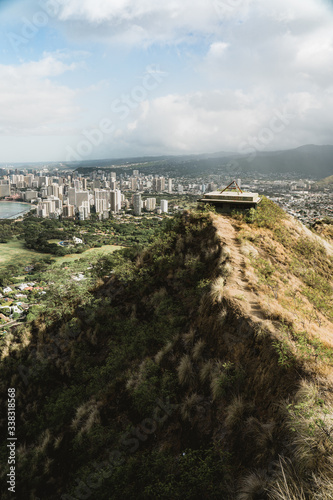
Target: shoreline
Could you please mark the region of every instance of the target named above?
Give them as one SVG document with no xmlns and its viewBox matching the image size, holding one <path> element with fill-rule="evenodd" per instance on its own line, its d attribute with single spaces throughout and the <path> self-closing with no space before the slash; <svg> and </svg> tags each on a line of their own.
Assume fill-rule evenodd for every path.
<svg viewBox="0 0 333 500">
<path fill-rule="evenodd" d="M 14 220 L 20 217 L 24 214 L 30 212 L 34 205 L 31 204 L 27 202 L 20 202 L 12 200 L 0 200 L 0 204 L 3 203 L 14 203 L 22 205 L 29 205 L 29 210 L 26 209 L 18 211 L 17 213 L 7 216 L 1 216 L 0 214 L 0 220 L 5 220 L 12 219 Z"/>
</svg>

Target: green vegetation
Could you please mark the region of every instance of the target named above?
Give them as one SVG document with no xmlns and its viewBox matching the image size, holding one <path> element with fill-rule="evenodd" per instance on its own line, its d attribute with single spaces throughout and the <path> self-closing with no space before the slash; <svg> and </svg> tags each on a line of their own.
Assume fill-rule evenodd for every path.
<svg viewBox="0 0 333 500">
<path fill-rule="evenodd" d="M 25 249 L 22 241 L 15 239 L 11 239 L 9 242 L 0 244 L 0 266 L 3 270 L 6 267 L 20 263 L 20 267 L 29 265 L 32 261 L 36 261 L 45 257 L 42 253 L 31 250 Z"/>
<path fill-rule="evenodd" d="M 43 274 L 51 285 L 38 308 L 29 311 L 27 323 L 16 331 L 10 344 L 3 343 L 4 353 L 7 347 L 16 351 L 16 358 L 5 356 L 0 367 L 1 380 L 6 382 L 13 372 L 24 374 L 16 380 L 15 387 L 20 393 L 20 408 L 27 408 L 17 416 L 18 439 L 26 444 L 26 450 L 20 460 L 19 473 L 21 486 L 40 497 L 57 498 L 66 493 L 74 495 L 76 478 L 84 479 L 86 471 L 94 471 L 94 461 L 104 459 L 105 450 L 118 449 L 122 436 L 130 431 L 131 425 L 136 425 L 153 415 L 158 401 L 175 403 L 182 395 L 174 370 L 167 361 L 168 353 L 159 365 L 154 360 L 155 355 L 169 342 L 176 342 L 180 335 L 189 328 L 191 314 L 199 307 L 202 291 L 196 285 L 212 277 L 219 254 L 219 248 L 208 254 L 201 241 L 212 244 L 216 234 L 208 214 L 187 214 L 167 221 L 150 246 L 140 253 L 137 249 L 127 249 L 90 261 L 90 275 L 80 281 L 73 280 L 87 260 L 78 260 L 70 266 L 50 266 Z M 218 485 L 223 479 L 223 459 L 211 467 L 213 456 L 223 457 L 223 451 L 210 452 L 207 447 L 199 452 L 188 450 L 184 442 L 182 453 L 178 455 L 182 472 L 181 479 L 171 483 L 162 475 L 154 483 L 148 476 L 142 484 L 143 492 L 153 499 L 155 494 L 169 491 L 179 497 L 185 486 L 189 488 L 189 499 L 195 490 L 200 493 L 205 486 L 214 498 L 219 490 Z M 99 498 L 110 498 L 111 492 L 121 498 L 137 498 L 136 486 L 129 481 L 139 471 L 156 470 L 164 460 L 170 477 L 174 470 L 175 453 L 161 454 L 154 447 L 154 440 L 149 440 L 154 452 L 144 466 L 138 467 L 144 461 L 145 445 L 136 457 L 126 456 L 132 438 L 128 437 L 129 445 L 124 444 L 125 462 L 103 486 L 99 494 Z M 100 289 L 96 287 L 96 278 L 111 274 L 112 278 Z M 185 466 L 200 456 L 200 461 L 191 473 Z M 21 339 L 32 336 L 29 347 L 23 347 Z M 157 426 L 156 433 L 163 433 L 163 420 Z M 176 416 L 176 410 L 170 417 L 168 424 L 172 425 Z M 56 478 L 56 486 L 49 484 L 50 477 Z M 209 486 L 212 477 L 216 477 L 217 484 Z M 28 403 L 33 399 L 35 403 L 31 408 Z M 38 357 L 33 351 L 38 347 Z M 127 485 L 123 491 L 123 480 Z"/>
<path fill-rule="evenodd" d="M 5 395 L 8 387 L 15 387 L 17 396 L 17 498 L 26 498 L 27 490 L 31 498 L 71 500 L 80 498 L 117 499 L 245 499 L 282 500 L 304 498 L 326 499 L 333 477 L 331 464 L 332 446 L 331 392 L 325 374 L 331 375 L 332 350 L 305 330 L 298 331 L 290 321 L 275 320 L 258 322 L 248 311 L 249 292 L 244 286 L 242 300 L 236 301 L 228 292 L 238 270 L 233 246 L 220 240 L 209 212 L 191 211 L 163 221 L 149 242 L 98 255 L 98 248 L 83 253 L 81 259 L 47 264 L 33 275 L 50 285 L 29 310 L 26 322 L 1 337 L 0 383 Z M 241 241 L 246 244 L 249 234 L 258 253 L 256 272 L 260 289 L 286 301 L 280 289 L 289 271 L 303 285 L 314 290 L 321 287 L 331 264 L 326 254 L 303 241 L 285 226 L 293 245 L 289 253 L 274 236 L 277 229 L 271 220 L 284 220 L 272 204 L 264 202 L 262 212 L 251 216 L 250 224 L 239 218 L 232 223 L 243 231 Z M 8 452 L 6 445 L 7 427 L 4 420 L 0 425 L 0 459 L 6 464 Z M 3 467 L 1 499 L 11 498 L 4 481 L 7 471 Z M 317 262 L 319 281 L 311 274 L 310 258 Z M 244 257 L 244 271 L 251 269 L 251 260 Z M 289 301 L 293 300 L 293 289 L 289 287 Z"/>
</svg>

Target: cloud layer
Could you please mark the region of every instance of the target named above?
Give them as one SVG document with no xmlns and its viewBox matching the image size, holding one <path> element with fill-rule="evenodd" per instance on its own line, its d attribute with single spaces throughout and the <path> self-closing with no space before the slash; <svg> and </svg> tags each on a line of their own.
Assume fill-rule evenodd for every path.
<svg viewBox="0 0 333 500">
<path fill-rule="evenodd" d="M 46 0 L 42 11 L 50 13 L 47 25 L 37 30 L 33 38 L 20 48 L 20 59 L 0 65 L 0 130 L 3 136 L 24 137 L 42 135 L 47 137 L 45 144 L 60 144 L 59 159 L 64 158 L 67 145 L 75 146 L 83 137 L 83 130 L 95 129 L 100 120 L 107 119 L 113 122 L 114 132 L 105 136 L 103 143 L 93 147 L 90 157 L 144 154 L 204 152 L 223 150 L 243 150 L 255 143 L 263 150 L 298 146 L 307 143 L 330 143 L 333 123 L 333 7 L 324 0 L 229 0 L 170 0 Z M 147 64 L 156 64 L 165 76 L 162 83 L 147 91 L 138 90 Z M 143 96 L 132 105 L 126 105 L 126 112 L 119 113 L 112 104 L 123 100 L 123 92 Z M 32 20 L 42 4 L 38 3 L 26 17 Z M 85 61 L 85 66 L 77 62 L 78 50 Z M 20 34 L 23 26 L 18 24 L 16 33 Z"/>
</svg>

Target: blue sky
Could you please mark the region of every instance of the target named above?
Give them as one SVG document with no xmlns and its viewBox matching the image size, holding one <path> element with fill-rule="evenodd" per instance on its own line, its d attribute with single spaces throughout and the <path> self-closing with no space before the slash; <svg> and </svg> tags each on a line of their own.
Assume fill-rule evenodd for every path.
<svg viewBox="0 0 333 500">
<path fill-rule="evenodd" d="M 333 3 L 323 0 L 184 0 L 39 0 L 0 0 L 0 162 L 84 160 L 138 155 L 179 154 L 228 151 L 270 150 L 297 147 L 303 144 L 332 144 L 333 117 Z"/>
</svg>

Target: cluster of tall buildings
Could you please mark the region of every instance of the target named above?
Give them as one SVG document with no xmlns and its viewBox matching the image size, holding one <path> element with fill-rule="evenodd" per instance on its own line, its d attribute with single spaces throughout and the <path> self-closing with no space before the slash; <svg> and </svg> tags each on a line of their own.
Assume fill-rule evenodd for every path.
<svg viewBox="0 0 333 500">
<path fill-rule="evenodd" d="M 167 213 L 168 211 L 168 201 L 166 200 L 161 200 L 160 205 L 160 207 L 156 207 L 156 198 L 147 198 L 146 200 L 142 200 L 141 194 L 139 193 L 135 193 L 132 198 L 132 201 L 134 209 L 134 214 L 137 215 L 141 215 L 142 211 L 143 208 L 147 210 L 148 211 L 155 211 L 155 210 L 159 213 Z"/>
<path fill-rule="evenodd" d="M 110 211 L 118 214 L 125 199 L 117 187 L 116 175 L 110 175 L 109 180 L 102 183 L 96 179 L 91 181 L 88 189 L 88 179 L 83 177 L 78 177 L 75 172 L 71 175 L 61 176 L 43 175 L 40 172 L 36 174 L 30 173 L 26 175 L 18 174 L 11 174 L 0 180 L 0 197 L 9 197 L 13 195 L 27 202 L 32 202 L 37 204 L 37 217 L 59 218 L 59 216 L 68 217 L 73 217 L 78 215 L 81 220 L 89 218 L 93 205 L 97 214 L 101 217 L 109 217 Z"/>
<path fill-rule="evenodd" d="M 64 217 L 73 217 L 78 214 L 80 220 L 85 220 L 89 218 L 93 206 L 96 213 L 102 218 L 109 218 L 110 212 L 115 214 L 119 212 L 125 199 L 120 190 L 107 188 L 103 189 L 83 189 L 83 184 L 80 180 L 79 184 L 75 182 L 75 187 L 71 184 L 64 187 L 59 186 L 59 190 L 58 195 L 48 193 L 46 198 L 38 202 L 37 209 L 37 216 L 44 217 L 49 217 L 62 215 Z"/>
<path fill-rule="evenodd" d="M 173 186 L 172 179 L 167 179 L 163 176 L 143 175 L 137 170 L 133 170 L 132 175 L 121 175 L 118 181 L 115 172 L 109 172 L 94 170 L 89 177 L 80 176 L 77 172 L 49 172 L 45 169 L 39 172 L 13 171 L 8 170 L 8 175 L 4 175 L 0 180 L 0 197 L 11 197 L 36 204 L 38 217 L 57 218 L 61 216 L 66 218 L 77 217 L 81 220 L 85 220 L 89 218 L 92 211 L 96 212 L 100 218 L 108 218 L 110 213 L 117 214 L 123 208 L 129 208 L 131 203 L 136 215 L 140 215 L 143 209 L 160 213 L 168 212 L 168 201 L 163 199 L 158 207 L 156 203 L 156 198 L 150 197 L 143 201 L 142 192 L 155 193 L 172 192 Z M 132 191 L 132 199 L 126 199 L 122 191 Z"/>
</svg>

